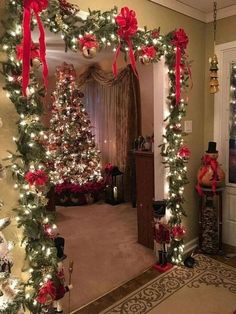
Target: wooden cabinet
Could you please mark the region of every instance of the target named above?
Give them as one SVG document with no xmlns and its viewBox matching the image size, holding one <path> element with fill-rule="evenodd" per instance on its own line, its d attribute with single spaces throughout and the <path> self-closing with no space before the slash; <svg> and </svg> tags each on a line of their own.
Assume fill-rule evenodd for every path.
<svg viewBox="0 0 236 314">
<path fill-rule="evenodd" d="M 153 208 L 152 204 L 154 196 L 154 157 L 152 152 L 146 152 L 139 151 L 135 152 L 136 184 L 136 189 L 137 211 L 138 233 L 138 242 L 149 248 L 153 249 L 154 244 L 153 237 Z"/>
</svg>

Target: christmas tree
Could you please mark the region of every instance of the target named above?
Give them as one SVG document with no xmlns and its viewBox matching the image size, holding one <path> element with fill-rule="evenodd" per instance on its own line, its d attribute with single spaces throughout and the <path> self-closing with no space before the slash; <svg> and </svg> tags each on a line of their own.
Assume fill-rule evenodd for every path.
<svg viewBox="0 0 236 314">
<path fill-rule="evenodd" d="M 50 126 L 47 145 L 47 155 L 50 161 L 50 176 L 52 181 L 56 186 L 57 193 L 69 191 L 76 193 L 96 192 L 102 188 L 102 181 L 100 165 L 100 152 L 96 147 L 93 133 L 91 123 L 82 101 L 83 94 L 79 89 L 76 83 L 76 73 L 72 64 L 63 63 L 62 66 L 57 67 L 56 72 L 56 89 L 53 93 L 52 98 L 53 102 L 52 109 L 52 116 L 50 122 Z"/>
</svg>

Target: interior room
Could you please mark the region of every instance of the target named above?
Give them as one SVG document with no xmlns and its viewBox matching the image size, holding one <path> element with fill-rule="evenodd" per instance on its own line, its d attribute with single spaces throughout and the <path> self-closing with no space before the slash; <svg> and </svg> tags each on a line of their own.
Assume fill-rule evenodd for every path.
<svg viewBox="0 0 236 314">
<path fill-rule="evenodd" d="M 0 37 L 1 84 L 0 133 L 0 313 L 94 314 L 99 313 L 173 313 L 186 311 L 191 314 L 221 314 L 236 313 L 235 283 L 236 271 L 236 213 L 236 128 L 236 37 L 236 4 L 234 0 L 197 1 L 141 0 L 135 2 L 130 0 L 103 1 L 65 0 L 5 0 L 0 3 L 0 16 L 3 21 Z"/>
</svg>

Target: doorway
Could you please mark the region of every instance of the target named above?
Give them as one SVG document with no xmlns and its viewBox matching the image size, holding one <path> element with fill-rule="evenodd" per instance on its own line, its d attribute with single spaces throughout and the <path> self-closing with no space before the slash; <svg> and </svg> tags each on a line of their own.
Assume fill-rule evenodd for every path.
<svg viewBox="0 0 236 314">
<path fill-rule="evenodd" d="M 216 46 L 216 53 L 219 59 L 219 67 L 220 91 L 215 95 L 214 116 L 214 138 L 218 145 L 220 154 L 219 157 L 219 161 L 222 165 L 225 172 L 225 188 L 223 202 L 223 243 L 236 247 L 236 198 L 236 42 L 232 42 Z"/>
</svg>

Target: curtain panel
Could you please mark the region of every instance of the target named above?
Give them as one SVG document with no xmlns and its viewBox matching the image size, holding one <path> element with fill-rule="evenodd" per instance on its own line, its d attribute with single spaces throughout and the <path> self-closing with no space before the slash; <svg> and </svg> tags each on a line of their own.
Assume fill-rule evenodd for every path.
<svg viewBox="0 0 236 314">
<path fill-rule="evenodd" d="M 108 73 L 104 71 L 97 65 L 92 65 L 83 73 L 78 77 L 78 84 L 82 87 L 85 94 L 85 99 L 84 101 L 92 123 L 94 127 L 94 132 L 95 138 L 102 155 L 102 166 L 109 162 L 119 167 L 125 174 L 125 184 L 126 196 L 129 195 L 130 177 L 130 156 L 132 147 L 134 140 L 141 132 L 141 106 L 139 82 L 134 74 L 130 65 L 120 71 L 115 79 L 113 73 Z"/>
</svg>

